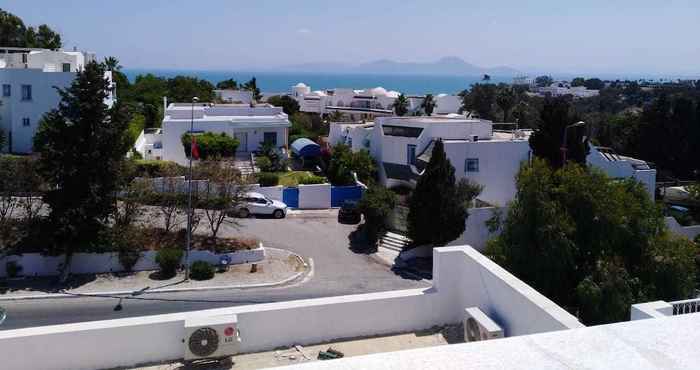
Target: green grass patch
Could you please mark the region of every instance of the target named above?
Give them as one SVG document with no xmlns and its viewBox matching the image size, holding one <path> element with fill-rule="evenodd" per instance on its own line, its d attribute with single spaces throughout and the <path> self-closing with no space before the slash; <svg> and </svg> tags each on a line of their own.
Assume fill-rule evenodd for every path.
<svg viewBox="0 0 700 370">
<path fill-rule="evenodd" d="M 314 175 L 309 171 L 291 171 L 289 172 L 275 172 L 279 177 L 279 185 L 288 187 L 297 186 L 299 183 L 300 179 Z"/>
</svg>

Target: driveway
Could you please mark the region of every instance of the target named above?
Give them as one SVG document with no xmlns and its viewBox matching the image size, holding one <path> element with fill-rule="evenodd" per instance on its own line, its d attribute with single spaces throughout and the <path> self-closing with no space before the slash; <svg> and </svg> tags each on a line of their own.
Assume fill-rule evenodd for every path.
<svg viewBox="0 0 700 370">
<path fill-rule="evenodd" d="M 222 236 L 249 236 L 259 238 L 267 246 L 290 250 L 304 257 L 313 259 L 315 271 L 312 277 L 305 283 L 282 287 L 244 290 L 237 289 L 213 291 L 148 294 L 123 300 L 121 310 L 113 310 L 119 299 L 113 298 L 81 298 L 34 300 L 0 302 L 0 306 L 7 309 L 8 318 L 0 329 L 8 329 L 66 323 L 170 313 L 249 304 L 274 302 L 424 287 L 429 286 L 425 282 L 402 278 L 370 255 L 353 252 L 350 248 L 349 236 L 356 226 L 338 224 L 334 217 L 291 217 L 284 219 L 235 219 L 238 227 L 228 222 L 222 226 Z M 198 229 L 204 232 L 204 224 Z"/>
</svg>

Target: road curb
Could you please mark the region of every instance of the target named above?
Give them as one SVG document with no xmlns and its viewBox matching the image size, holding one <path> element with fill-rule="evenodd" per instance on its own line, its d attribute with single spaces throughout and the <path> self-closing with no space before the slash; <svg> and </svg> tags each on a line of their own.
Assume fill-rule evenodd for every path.
<svg viewBox="0 0 700 370">
<path fill-rule="evenodd" d="M 295 253 L 286 250 L 275 248 L 265 248 L 288 252 L 296 257 L 305 267 L 304 271 L 298 272 L 291 276 L 276 282 L 255 284 L 218 286 L 208 287 L 209 286 L 184 288 L 171 288 L 148 290 L 138 295 L 182 292 L 205 291 L 235 289 L 243 290 L 248 289 L 276 287 L 287 284 L 303 277 L 302 282 L 306 282 L 306 276 L 313 276 L 314 264 L 307 264 L 302 257 Z M 127 291 L 87 292 L 88 293 L 58 293 L 38 295 L 33 295 L 9 297 L 0 297 L 0 302 L 5 301 L 51 299 L 76 298 L 111 296 L 130 296 L 138 290 L 129 290 Z"/>
</svg>

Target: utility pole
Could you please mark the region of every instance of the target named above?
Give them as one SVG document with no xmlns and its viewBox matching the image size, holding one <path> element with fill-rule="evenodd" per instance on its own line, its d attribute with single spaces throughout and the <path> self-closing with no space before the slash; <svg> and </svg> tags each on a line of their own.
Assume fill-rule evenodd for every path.
<svg viewBox="0 0 700 370">
<path fill-rule="evenodd" d="M 186 239 L 185 276 L 185 281 L 189 280 L 190 266 L 190 255 L 192 235 L 191 236 L 193 218 L 192 197 L 192 191 L 191 187 L 192 177 L 192 160 L 194 147 L 193 142 L 195 141 L 191 140 L 190 147 L 189 163 L 188 196 L 188 207 L 187 228 Z M 190 136 L 194 135 L 194 129 L 193 125 L 194 119 L 194 105 L 199 101 L 198 97 L 193 97 L 191 105 L 191 115 Z"/>
<path fill-rule="evenodd" d="M 564 130 L 562 141 L 562 145 L 560 148 L 562 155 L 562 166 L 566 164 L 567 156 L 567 132 L 569 128 L 584 126 L 586 122 L 580 121 L 579 122 L 566 126 Z"/>
</svg>

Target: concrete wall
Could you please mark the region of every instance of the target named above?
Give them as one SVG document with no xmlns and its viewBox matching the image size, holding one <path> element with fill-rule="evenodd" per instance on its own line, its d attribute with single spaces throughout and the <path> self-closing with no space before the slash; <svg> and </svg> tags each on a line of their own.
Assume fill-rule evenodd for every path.
<svg viewBox="0 0 700 370">
<path fill-rule="evenodd" d="M 283 201 L 283 191 L 284 187 L 280 185 L 276 186 L 268 187 L 261 187 L 256 183 L 257 187 L 253 190 L 251 190 L 265 195 L 271 199 L 276 200 Z"/>
<path fill-rule="evenodd" d="M 331 184 L 314 184 L 312 185 L 299 185 L 299 209 L 323 209 L 331 207 Z"/>
<path fill-rule="evenodd" d="M 461 322 L 464 307 L 478 306 L 504 327 L 507 335 L 522 335 L 548 331 L 582 327 L 576 319 L 470 247 L 442 247 L 434 250 L 434 287 L 426 289 L 416 289 L 244 306 L 162 315 L 84 323 L 0 331 L 0 355 L 3 359 L 3 367 L 9 369 L 94 369 L 120 367 L 180 358 L 184 355 L 184 319 L 188 317 L 210 317 L 236 314 L 242 339 L 241 352 L 253 352 L 297 344 L 305 345 L 334 339 L 412 331 L 441 324 Z"/>
<path fill-rule="evenodd" d="M 465 230 L 459 238 L 452 242 L 448 245 L 469 245 L 478 251 L 483 252 L 486 246 L 487 241 L 497 235 L 497 233 L 490 233 L 486 225 L 486 221 L 493 217 L 495 213 L 500 211 L 505 218 L 507 211 L 507 207 L 488 207 L 486 208 L 472 208 L 468 209 L 469 216 L 465 222 Z"/>
<path fill-rule="evenodd" d="M 64 262 L 64 256 L 46 256 L 36 253 L 29 253 L 21 255 L 11 255 L 0 259 L 0 277 L 5 277 L 7 262 L 13 261 L 22 266 L 21 276 L 54 276 L 59 274 L 60 267 Z M 118 253 L 76 253 L 73 257 L 71 264 L 71 273 L 78 274 L 85 274 L 115 272 L 125 271 L 119 260 Z M 209 251 L 195 250 L 190 253 L 190 264 L 199 260 L 205 261 L 211 264 L 219 264 L 221 257 L 229 256 L 232 264 L 248 263 L 262 261 L 265 257 L 265 250 L 261 245 L 259 248 L 219 254 Z M 155 261 L 157 251 L 145 251 L 134 267 L 134 271 L 158 270 L 158 265 Z M 184 256 L 181 263 L 185 263 Z"/>
<path fill-rule="evenodd" d="M 667 225 L 671 231 L 677 234 L 685 237 L 692 240 L 698 235 L 700 235 L 700 225 L 683 226 L 678 223 L 673 217 L 666 217 L 665 220 Z"/>
</svg>

